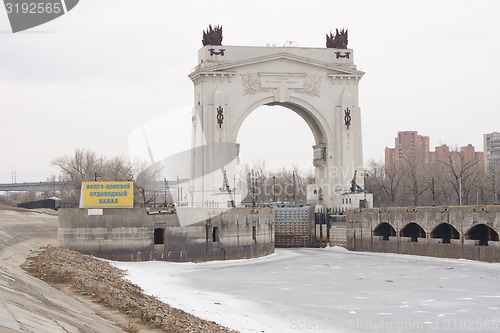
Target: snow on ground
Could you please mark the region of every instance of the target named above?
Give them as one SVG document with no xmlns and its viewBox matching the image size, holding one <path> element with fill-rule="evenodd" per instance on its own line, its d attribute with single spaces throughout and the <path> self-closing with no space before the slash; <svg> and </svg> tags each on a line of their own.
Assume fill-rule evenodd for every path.
<svg viewBox="0 0 500 333">
<path fill-rule="evenodd" d="M 351 252 L 341 248 L 320 249 L 277 249 L 275 254 L 263 258 L 202 263 L 141 262 L 112 262 L 115 266 L 127 270 L 127 278 L 164 302 L 205 319 L 211 320 L 244 333 L 262 332 L 271 333 L 296 332 L 455 332 L 459 331 L 492 332 L 500 330 L 500 264 L 460 260 L 391 254 Z"/>
</svg>

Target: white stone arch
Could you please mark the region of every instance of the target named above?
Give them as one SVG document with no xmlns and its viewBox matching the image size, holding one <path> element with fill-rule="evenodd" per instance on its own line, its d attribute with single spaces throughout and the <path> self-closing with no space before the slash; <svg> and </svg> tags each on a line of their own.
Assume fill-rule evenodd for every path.
<svg viewBox="0 0 500 333">
<path fill-rule="evenodd" d="M 229 192 L 228 180 L 236 176 L 237 135 L 243 123 L 251 112 L 263 105 L 280 105 L 298 114 L 308 125 L 312 132 L 316 144 L 312 149 L 312 161 L 315 167 L 316 184 L 308 189 L 310 202 L 342 210 L 352 207 L 359 207 L 360 200 L 368 199 L 368 207 L 372 201 L 370 196 L 360 192 L 364 186 L 360 110 L 358 102 L 358 83 L 364 73 L 358 70 L 353 61 L 353 51 L 349 49 L 282 47 L 211 46 L 207 45 L 198 51 L 198 65 L 189 76 L 194 84 L 193 133 L 193 148 L 204 146 L 202 150 L 193 150 L 191 162 L 191 194 L 193 206 L 206 205 L 219 208 L 236 195 L 223 192 L 226 187 Z M 356 187 L 351 186 L 354 178 Z M 193 177 L 200 174 L 205 176 Z"/>
</svg>

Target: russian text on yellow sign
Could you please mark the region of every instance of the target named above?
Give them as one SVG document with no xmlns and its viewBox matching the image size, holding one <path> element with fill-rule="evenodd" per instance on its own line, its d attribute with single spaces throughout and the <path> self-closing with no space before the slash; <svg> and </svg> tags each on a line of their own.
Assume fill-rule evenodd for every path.
<svg viewBox="0 0 500 333">
<path fill-rule="evenodd" d="M 118 207 L 133 207 L 134 203 L 134 193 L 133 182 L 127 181 L 90 181 L 88 182 L 83 182 L 82 187 L 84 199 L 83 204 L 85 208 L 92 208 L 97 207 L 101 208 Z"/>
</svg>

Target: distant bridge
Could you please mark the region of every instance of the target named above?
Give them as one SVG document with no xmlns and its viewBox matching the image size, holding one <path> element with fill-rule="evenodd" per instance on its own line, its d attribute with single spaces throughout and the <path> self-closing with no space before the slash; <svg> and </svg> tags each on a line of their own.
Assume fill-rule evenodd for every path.
<svg viewBox="0 0 500 333">
<path fill-rule="evenodd" d="M 25 182 L 23 183 L 8 183 L 0 184 L 0 191 L 13 192 L 19 191 L 20 192 L 33 190 L 37 192 L 54 192 L 60 190 L 64 184 L 61 182 Z"/>
</svg>

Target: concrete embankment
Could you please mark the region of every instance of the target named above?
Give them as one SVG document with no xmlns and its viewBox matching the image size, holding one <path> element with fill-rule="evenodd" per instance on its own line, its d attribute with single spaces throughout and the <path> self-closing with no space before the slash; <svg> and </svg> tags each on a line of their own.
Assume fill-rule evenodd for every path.
<svg viewBox="0 0 500 333">
<path fill-rule="evenodd" d="M 52 255 L 40 254 L 40 249 L 57 245 L 57 216 L 53 214 L 37 213 L 30 211 L 16 211 L 8 210 L 0 208 L 0 303 L 0 332 L 8 333 L 13 332 L 60 333 L 75 332 L 138 332 L 147 333 L 163 331 L 146 324 L 144 319 L 122 313 L 115 309 L 111 309 L 98 304 L 94 295 L 88 292 L 79 292 L 72 289 L 71 279 L 66 279 L 68 272 L 86 281 L 92 281 L 91 276 L 105 272 L 103 265 L 109 265 L 103 261 L 90 258 L 63 249 L 52 251 Z M 167 312 L 173 313 L 176 319 L 175 326 L 171 326 L 171 332 L 232 332 L 212 322 L 208 322 L 171 308 L 164 304 L 159 304 L 156 309 L 165 306 Z M 59 274 L 63 279 L 57 283 L 58 289 L 28 274 L 21 266 L 26 267 L 26 263 L 40 275 Z M 114 288 L 119 288 L 127 284 L 116 273 L 110 272 L 114 277 L 104 277 L 101 281 L 112 282 Z M 142 305 L 148 297 L 138 292 L 133 296 Z M 116 290 L 111 294 L 124 295 L 128 291 Z M 161 312 L 160 317 L 168 317 Z M 88 266 L 93 269 L 84 269 Z"/>
<path fill-rule="evenodd" d="M 46 283 L 27 274 L 20 266 L 25 262 L 26 258 L 42 247 L 50 244 L 57 245 L 57 216 L 41 213 L 5 210 L 0 210 L 0 259 L 1 263 L 0 272 L 0 332 L 124 332 L 121 328 L 113 323 L 98 316 L 94 310 L 75 299 L 52 287 Z"/>
</svg>

